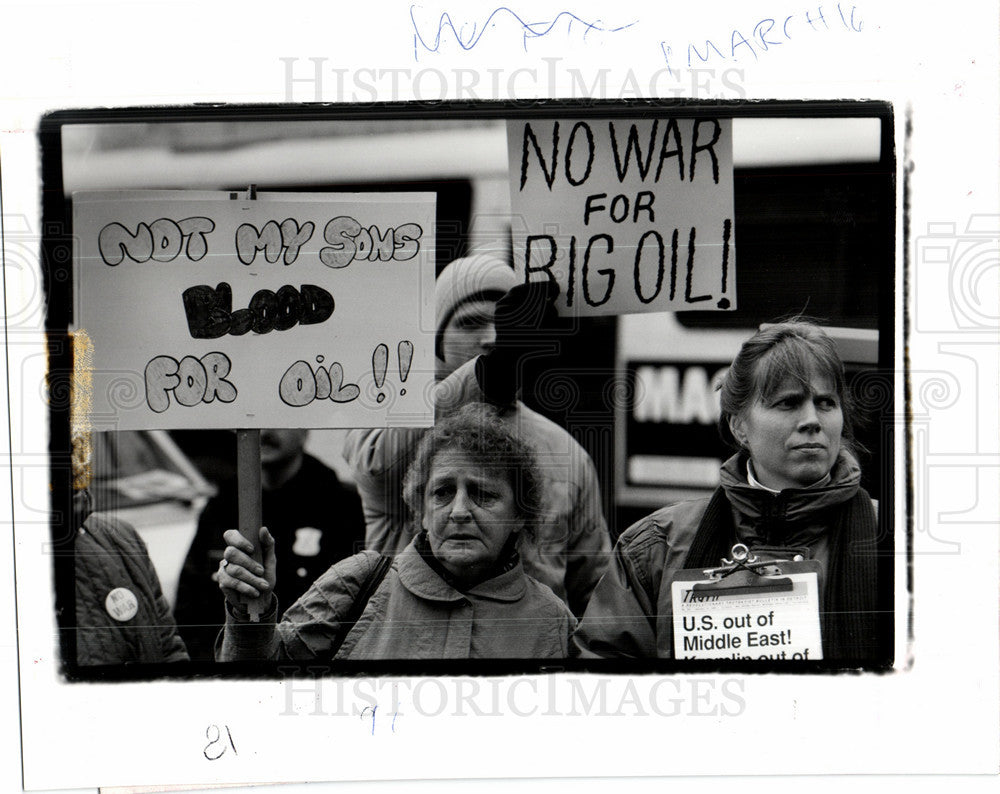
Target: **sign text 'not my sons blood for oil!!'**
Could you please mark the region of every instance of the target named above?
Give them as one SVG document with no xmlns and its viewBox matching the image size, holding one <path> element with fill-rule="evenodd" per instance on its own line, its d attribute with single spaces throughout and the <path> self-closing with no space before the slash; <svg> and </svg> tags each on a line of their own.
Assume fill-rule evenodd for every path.
<svg viewBox="0 0 1000 794">
<path fill-rule="evenodd" d="M 566 314 L 598 315 L 687 310 L 731 310 L 736 308 L 733 203 L 732 122 L 726 118 L 508 121 L 507 133 L 513 218 L 514 266 L 526 281 L 553 279 L 560 285 L 559 311 Z"/>
<path fill-rule="evenodd" d="M 90 392 L 90 424 L 107 421 L 118 429 L 298 427 L 380 427 L 391 423 L 430 426 L 434 411 L 428 399 L 433 370 L 433 350 L 422 330 L 433 326 L 434 194 L 355 193 L 351 194 L 259 193 L 253 200 L 240 194 L 205 191 L 117 191 L 74 194 L 77 386 Z"/>
</svg>

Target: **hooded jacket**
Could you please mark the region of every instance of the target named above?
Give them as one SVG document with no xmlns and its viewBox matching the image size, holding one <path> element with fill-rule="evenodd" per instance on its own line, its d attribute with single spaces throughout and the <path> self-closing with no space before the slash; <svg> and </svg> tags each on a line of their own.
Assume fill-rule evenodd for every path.
<svg viewBox="0 0 1000 794">
<path fill-rule="evenodd" d="M 673 658 L 673 612 L 670 586 L 676 574 L 687 567 L 688 555 L 710 500 L 703 499 L 667 506 L 636 523 L 622 534 L 615 548 L 611 565 L 596 589 L 574 637 L 575 649 L 584 657 Z M 821 602 L 829 566 L 831 531 L 841 513 L 859 492 L 861 471 L 855 458 L 842 450 L 825 485 L 811 488 L 783 490 L 779 495 L 748 484 L 745 455 L 735 455 L 722 466 L 720 484 L 731 509 L 735 533 L 730 542 L 746 544 L 751 550 L 769 548 L 790 549 L 820 563 L 818 582 Z"/>
</svg>

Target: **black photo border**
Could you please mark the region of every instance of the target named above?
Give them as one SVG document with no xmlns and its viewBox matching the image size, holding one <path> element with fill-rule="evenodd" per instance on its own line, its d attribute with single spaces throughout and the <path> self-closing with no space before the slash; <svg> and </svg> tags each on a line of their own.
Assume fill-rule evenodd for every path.
<svg viewBox="0 0 1000 794">
<path fill-rule="evenodd" d="M 461 101 L 354 104 L 203 105 L 55 111 L 42 118 L 38 131 L 42 166 L 42 222 L 41 265 L 46 308 L 45 329 L 48 364 L 52 555 L 55 575 L 55 607 L 59 627 L 62 675 L 69 681 L 125 681 L 192 678 L 271 679 L 292 676 L 485 676 L 589 672 L 626 674 L 715 672 L 804 674 L 850 672 L 888 672 L 893 669 L 897 626 L 909 616 L 895 612 L 896 558 L 906 553 L 907 591 L 912 593 L 912 476 L 909 432 L 894 423 L 895 375 L 902 368 L 905 406 L 909 406 L 910 390 L 907 360 L 895 361 L 898 324 L 903 334 L 901 349 L 905 351 L 909 308 L 908 281 L 896 279 L 897 248 L 902 246 L 904 275 L 909 231 L 907 220 L 907 185 L 898 165 L 902 158 L 895 148 L 896 114 L 891 103 L 882 101 L 825 101 L 815 100 L 711 101 L 665 100 L 547 100 L 484 102 Z M 70 417 L 73 358 L 71 334 L 73 243 L 72 217 L 63 190 L 62 132 L 69 126 L 81 124 L 208 122 L 267 122 L 430 119 L 627 118 L 655 115 L 659 117 L 878 117 L 882 123 L 879 168 L 885 170 L 890 232 L 885 238 L 884 265 L 879 271 L 879 332 L 877 381 L 888 406 L 888 419 L 880 433 L 884 446 L 879 522 L 878 573 L 879 580 L 878 661 L 854 664 L 849 660 L 797 662 L 710 660 L 459 660 L 449 661 L 385 660 L 316 662 L 192 663 L 98 666 L 78 666 L 75 657 L 75 607 Z M 898 475 L 905 478 L 903 513 L 897 515 L 893 486 Z M 895 548 L 896 520 L 904 522 L 906 549 Z M 895 460 L 896 433 L 904 432 L 903 461 Z M 897 178 L 903 177 L 902 206 L 897 206 Z M 902 213 L 902 240 L 897 240 L 894 221 Z M 902 293 L 902 317 L 895 312 L 897 289 Z"/>
</svg>

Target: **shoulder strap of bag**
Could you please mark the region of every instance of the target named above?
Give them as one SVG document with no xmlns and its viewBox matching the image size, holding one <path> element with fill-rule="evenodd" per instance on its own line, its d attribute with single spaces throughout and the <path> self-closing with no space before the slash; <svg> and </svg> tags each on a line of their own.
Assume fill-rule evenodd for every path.
<svg viewBox="0 0 1000 794">
<path fill-rule="evenodd" d="M 371 597 L 381 584 L 388 572 L 393 561 L 391 557 L 381 554 L 365 580 L 350 610 L 342 620 L 341 629 L 330 651 L 331 657 L 336 655 L 347 636 L 363 613 Z"/>
</svg>

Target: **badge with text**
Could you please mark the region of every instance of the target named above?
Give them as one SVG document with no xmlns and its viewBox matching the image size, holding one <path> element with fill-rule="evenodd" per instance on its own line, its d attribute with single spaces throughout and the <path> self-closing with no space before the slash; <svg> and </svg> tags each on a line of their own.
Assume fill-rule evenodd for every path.
<svg viewBox="0 0 1000 794">
<path fill-rule="evenodd" d="M 822 643 L 819 615 L 818 579 L 819 562 L 813 561 L 770 561 L 762 565 L 739 566 L 732 573 L 700 570 L 680 571 L 672 583 L 674 654 L 676 659 L 822 660 Z"/>
<path fill-rule="evenodd" d="M 118 622 L 126 622 L 132 619 L 138 613 L 138 602 L 134 592 L 122 586 L 109 591 L 105 601 L 105 607 L 109 615 Z"/>
</svg>

